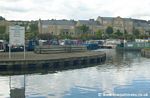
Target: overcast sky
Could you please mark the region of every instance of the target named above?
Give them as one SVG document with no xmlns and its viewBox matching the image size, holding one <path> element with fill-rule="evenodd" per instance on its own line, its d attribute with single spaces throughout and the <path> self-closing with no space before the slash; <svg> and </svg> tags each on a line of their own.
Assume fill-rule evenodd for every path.
<svg viewBox="0 0 150 98">
<path fill-rule="evenodd" d="M 77 20 L 82 19 L 88 19 L 92 18 L 96 19 L 99 16 L 113 17 L 122 16 L 120 17 L 134 18 L 141 19 L 150 20 L 150 0 L 0 0 L 0 16 L 2 16 L 6 18 L 8 20 L 36 20 L 40 18 L 43 19 L 73 19 Z"/>
</svg>

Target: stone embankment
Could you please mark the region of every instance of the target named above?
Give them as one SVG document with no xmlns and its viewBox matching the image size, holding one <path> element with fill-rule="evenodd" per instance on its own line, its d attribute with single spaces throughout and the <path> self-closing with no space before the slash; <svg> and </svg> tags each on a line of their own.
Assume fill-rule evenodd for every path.
<svg viewBox="0 0 150 98">
<path fill-rule="evenodd" d="M 141 55 L 145 57 L 150 58 L 150 48 L 146 49 L 142 49 L 141 51 Z"/>
<path fill-rule="evenodd" d="M 37 54 L 33 52 L 27 52 L 24 59 L 24 57 L 23 52 L 13 53 L 11 55 L 11 59 L 7 58 L 9 57 L 9 53 L 0 53 L 0 70 L 16 70 L 33 69 L 40 69 L 44 68 L 48 69 L 59 68 L 57 69 L 68 67 L 75 67 L 85 65 L 87 66 L 93 64 L 101 64 L 105 62 L 106 58 L 106 54 L 103 52 L 98 52 L 86 51 L 88 52 L 84 52 L 66 53 L 48 54 Z"/>
</svg>

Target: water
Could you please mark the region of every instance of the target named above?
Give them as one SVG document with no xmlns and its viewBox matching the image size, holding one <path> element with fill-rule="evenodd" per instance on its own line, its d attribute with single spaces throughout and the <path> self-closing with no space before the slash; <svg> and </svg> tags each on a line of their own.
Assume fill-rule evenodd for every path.
<svg viewBox="0 0 150 98">
<path fill-rule="evenodd" d="M 105 64 L 92 67 L 71 70 L 59 71 L 54 73 L 50 73 L 44 74 L 40 73 L 21 75 L 13 75 L 9 76 L 5 75 L 5 76 L 0 75 L 0 98 L 150 98 L 150 70 L 149 72 L 150 66 L 150 59 L 141 57 L 139 52 L 117 52 L 116 54 L 115 50 L 106 50 L 108 58 L 107 57 L 107 61 Z"/>
</svg>

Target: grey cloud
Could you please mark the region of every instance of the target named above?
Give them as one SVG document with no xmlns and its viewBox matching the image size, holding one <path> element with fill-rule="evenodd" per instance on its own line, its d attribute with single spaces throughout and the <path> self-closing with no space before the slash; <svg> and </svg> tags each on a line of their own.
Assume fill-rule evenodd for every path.
<svg viewBox="0 0 150 98">
<path fill-rule="evenodd" d="M 21 13 L 30 11 L 30 9 L 19 7 L 1 7 L 1 10 L 3 10 L 3 12 L 21 12 Z"/>
<path fill-rule="evenodd" d="M 7 2 L 13 2 L 22 1 L 20 0 L 2 0 L 0 1 Z"/>
<path fill-rule="evenodd" d="M 109 17 L 119 15 L 123 17 L 127 17 L 125 16 L 132 17 L 146 17 L 150 16 L 149 10 L 149 0 L 145 0 L 143 3 L 144 7 L 143 6 L 139 6 L 140 4 L 141 3 L 138 3 L 143 1 L 141 0 L 138 2 L 135 2 L 135 0 L 130 0 L 130 2 L 127 7 L 122 6 L 127 3 L 128 3 L 129 0 L 121 0 L 123 1 L 117 0 L 91 0 L 93 1 L 87 0 L 0 0 L 0 11 L 3 15 L 4 14 L 7 12 L 7 18 L 11 18 L 12 16 L 13 15 L 9 15 L 13 13 L 14 16 L 12 17 L 16 17 L 16 13 L 18 15 L 17 18 L 21 17 L 24 19 L 23 15 L 25 15 L 30 17 L 31 18 L 36 19 L 37 17 L 48 18 L 58 18 L 65 17 L 68 19 L 83 19 L 96 18 L 99 16 L 107 16 Z M 33 14 L 31 15 L 29 16 L 29 14 Z"/>
</svg>

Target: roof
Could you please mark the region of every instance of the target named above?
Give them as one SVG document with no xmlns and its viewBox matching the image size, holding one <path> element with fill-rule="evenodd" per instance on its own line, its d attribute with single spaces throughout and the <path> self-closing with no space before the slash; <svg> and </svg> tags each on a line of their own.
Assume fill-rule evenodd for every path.
<svg viewBox="0 0 150 98">
<path fill-rule="evenodd" d="M 73 25 L 71 26 L 75 25 L 75 21 L 71 20 L 42 20 L 42 22 L 41 20 L 42 24 L 47 25 Z"/>
<path fill-rule="evenodd" d="M 82 25 L 99 25 L 99 22 L 90 20 L 79 20 L 78 22 Z"/>
<path fill-rule="evenodd" d="M 113 21 L 114 17 L 102 17 L 103 20 L 109 21 Z"/>
</svg>

